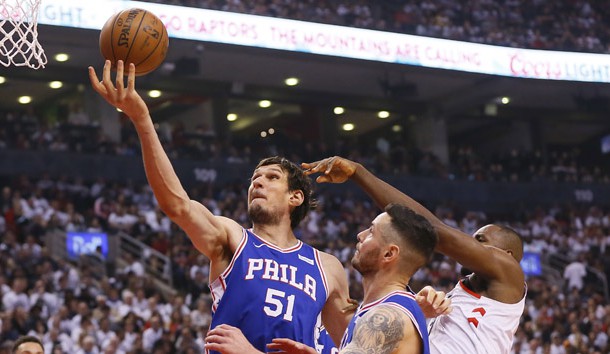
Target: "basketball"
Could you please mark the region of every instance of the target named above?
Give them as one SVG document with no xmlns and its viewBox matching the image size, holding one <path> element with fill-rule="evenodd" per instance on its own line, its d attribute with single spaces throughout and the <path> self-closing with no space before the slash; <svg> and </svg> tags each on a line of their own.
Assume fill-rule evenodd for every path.
<svg viewBox="0 0 610 354">
<path fill-rule="evenodd" d="M 135 8 L 120 11 L 108 19 L 101 30 L 99 40 L 100 50 L 103 57 L 111 61 L 114 69 L 118 60 L 123 60 L 126 66 L 132 62 L 135 66 L 137 76 L 148 74 L 160 66 L 166 56 L 169 43 L 167 31 L 162 21 L 156 16 L 147 10 Z"/>
</svg>

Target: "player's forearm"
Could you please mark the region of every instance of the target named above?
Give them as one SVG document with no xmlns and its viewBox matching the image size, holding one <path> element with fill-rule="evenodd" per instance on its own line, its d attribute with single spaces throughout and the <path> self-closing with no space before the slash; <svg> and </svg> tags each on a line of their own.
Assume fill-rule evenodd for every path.
<svg viewBox="0 0 610 354">
<path fill-rule="evenodd" d="M 169 216 L 173 213 L 178 211 L 175 209 L 188 203 L 189 198 L 173 168 L 169 159 L 163 148 L 156 132 L 152 121 L 149 115 L 148 119 L 143 119 L 135 126 L 140 140 L 144 165 L 147 178 L 161 209 Z"/>
<path fill-rule="evenodd" d="M 454 255 L 462 251 L 458 246 L 464 241 L 461 237 L 465 236 L 462 232 L 445 224 L 430 211 L 421 204 L 399 190 L 374 175 L 359 163 L 351 179 L 359 185 L 375 202 L 382 210 L 388 204 L 393 203 L 405 205 L 424 217 L 430 222 L 437 232 L 439 239 L 437 246 L 437 251 L 450 256 Z"/>
<path fill-rule="evenodd" d="M 441 222 L 438 218 L 422 205 L 396 188 L 387 183 L 374 175 L 359 163 L 354 173 L 350 178 L 359 185 L 375 202 L 382 210 L 389 204 L 393 203 L 405 205 L 412 209 L 417 213 L 423 216 L 434 226 Z"/>
</svg>

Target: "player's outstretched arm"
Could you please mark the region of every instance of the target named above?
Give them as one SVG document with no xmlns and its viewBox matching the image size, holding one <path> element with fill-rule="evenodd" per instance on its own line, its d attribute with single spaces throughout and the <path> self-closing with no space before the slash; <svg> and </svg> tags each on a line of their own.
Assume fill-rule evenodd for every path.
<svg viewBox="0 0 610 354">
<path fill-rule="evenodd" d="M 117 108 L 121 109 L 132 121 L 139 136 L 147 179 L 164 213 L 187 233 L 198 250 L 213 260 L 223 253 L 229 243 L 229 235 L 240 235 L 241 231 L 238 224 L 228 219 L 216 217 L 200 203 L 191 200 L 182 186 L 158 137 L 147 106 L 135 88 L 135 66 L 131 63 L 128 68 L 127 84 L 124 83 L 124 61 L 117 61 L 116 80 L 112 81 L 111 68 L 111 61 L 105 60 L 101 82 L 97 76 L 93 67 L 89 67 L 89 76 L 93 89 L 109 103 Z"/>
<path fill-rule="evenodd" d="M 442 224 L 442 221 L 420 204 L 396 188 L 377 177 L 369 171 L 362 165 L 353 161 L 338 156 L 334 156 L 322 160 L 310 163 L 303 163 L 302 165 L 307 175 L 321 173 L 315 180 L 319 183 L 342 183 L 348 180 L 355 181 L 375 202 L 379 208 L 384 209 L 389 203 L 396 203 L 405 205 L 409 207 L 419 214 L 423 216 L 434 226 L 438 224 Z"/>
<path fill-rule="evenodd" d="M 496 279 L 508 284 L 511 288 L 518 289 L 522 288 L 523 280 L 519 264 L 509 254 L 499 252 L 476 241 L 473 237 L 445 224 L 430 211 L 421 204 L 396 188 L 377 177 L 359 163 L 338 156 L 335 156 L 311 163 L 303 163 L 302 167 L 306 169 L 306 175 L 321 173 L 315 180 L 320 183 L 342 183 L 350 179 L 359 185 L 375 202 L 382 209 L 391 202 L 405 205 L 426 218 L 435 228 L 439 237 L 439 241 L 436 250 L 454 259 L 466 267 L 490 279 Z"/>
</svg>

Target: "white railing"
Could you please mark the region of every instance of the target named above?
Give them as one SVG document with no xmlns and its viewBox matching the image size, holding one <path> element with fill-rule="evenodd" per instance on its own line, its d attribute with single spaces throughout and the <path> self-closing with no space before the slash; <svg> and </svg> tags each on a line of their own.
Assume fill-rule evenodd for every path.
<svg viewBox="0 0 610 354">
<path fill-rule="evenodd" d="M 118 240 L 118 254 L 120 258 L 125 252 L 129 253 L 144 266 L 146 273 L 152 275 L 159 280 L 170 286 L 172 285 L 171 264 L 170 258 L 147 245 L 124 233 L 121 232 L 117 234 Z"/>
</svg>

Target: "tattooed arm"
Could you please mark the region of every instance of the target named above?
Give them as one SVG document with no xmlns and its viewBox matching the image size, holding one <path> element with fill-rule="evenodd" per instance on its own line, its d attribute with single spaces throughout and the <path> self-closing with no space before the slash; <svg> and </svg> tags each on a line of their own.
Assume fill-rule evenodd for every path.
<svg viewBox="0 0 610 354">
<path fill-rule="evenodd" d="M 341 350 L 340 354 L 364 354 L 421 353 L 422 349 L 422 340 L 412 321 L 405 313 L 387 305 L 380 305 L 371 309 L 361 318 L 356 323 L 353 336 L 351 342 Z"/>
</svg>

